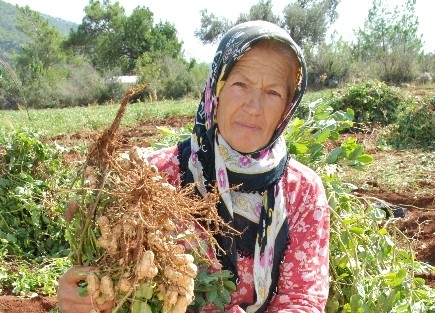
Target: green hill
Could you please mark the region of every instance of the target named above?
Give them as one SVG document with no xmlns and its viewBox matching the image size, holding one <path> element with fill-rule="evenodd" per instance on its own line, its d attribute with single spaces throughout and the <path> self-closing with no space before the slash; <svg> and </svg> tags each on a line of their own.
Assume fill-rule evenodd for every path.
<svg viewBox="0 0 435 313">
<path fill-rule="evenodd" d="M 15 28 L 17 7 L 13 5 L 0 0 L 0 58 L 7 60 L 12 52 L 19 50 L 20 46 L 27 41 L 27 36 Z M 67 36 L 71 29 L 75 29 L 79 26 L 77 24 L 53 17 L 47 15 L 41 14 L 41 17 L 47 19 L 49 23 L 53 26 L 63 35 Z"/>
</svg>

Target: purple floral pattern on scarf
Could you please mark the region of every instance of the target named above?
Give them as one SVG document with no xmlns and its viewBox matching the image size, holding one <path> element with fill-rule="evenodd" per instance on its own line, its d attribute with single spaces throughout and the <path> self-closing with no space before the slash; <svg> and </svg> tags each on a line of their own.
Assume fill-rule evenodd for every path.
<svg viewBox="0 0 435 313">
<path fill-rule="evenodd" d="M 197 154 L 193 151 L 191 151 L 191 158 L 192 164 L 196 164 L 197 162 Z"/>
<path fill-rule="evenodd" d="M 255 210 L 258 216 L 260 216 L 262 208 L 262 204 L 261 203 L 257 203 L 255 206 Z"/>
<path fill-rule="evenodd" d="M 270 266 L 273 264 L 274 252 L 274 247 L 273 246 L 269 247 L 269 248 L 267 252 L 268 255 L 267 260 L 267 265 Z"/>
<path fill-rule="evenodd" d="M 219 186 L 222 188 L 226 188 L 227 186 L 227 181 L 224 169 L 220 168 L 218 171 L 218 176 Z"/>
<path fill-rule="evenodd" d="M 265 258 L 264 254 L 261 254 L 260 258 L 260 262 L 259 263 L 261 267 L 265 267 Z"/>
<path fill-rule="evenodd" d="M 249 166 L 252 162 L 251 158 L 245 155 L 241 155 L 243 156 L 240 156 L 239 160 L 239 164 L 243 167 L 245 167 Z"/>
<path fill-rule="evenodd" d="M 261 160 L 267 158 L 270 153 L 271 150 L 269 149 L 264 149 L 266 150 L 262 150 L 259 155 L 258 159 Z"/>
</svg>

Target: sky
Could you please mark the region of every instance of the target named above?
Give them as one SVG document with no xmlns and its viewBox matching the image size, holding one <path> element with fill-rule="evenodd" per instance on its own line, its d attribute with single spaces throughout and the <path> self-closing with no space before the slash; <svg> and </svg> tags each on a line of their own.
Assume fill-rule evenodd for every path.
<svg viewBox="0 0 435 313">
<path fill-rule="evenodd" d="M 200 62 L 211 62 L 217 45 L 203 45 L 193 34 L 200 26 L 200 11 L 204 9 L 218 17 L 223 17 L 231 21 L 235 21 L 240 13 L 248 13 L 251 6 L 257 4 L 260 0 L 245 0 L 241 1 L 233 0 L 151 0 L 119 0 L 120 5 L 125 9 L 127 16 L 138 6 L 147 6 L 154 15 L 154 22 L 167 21 L 173 24 L 177 30 L 179 39 L 183 42 L 184 55 L 189 58 L 194 58 Z M 90 0 L 3 0 L 6 2 L 23 6 L 28 5 L 32 10 L 79 24 L 84 16 L 84 9 L 88 4 Z M 352 41 L 354 31 L 363 25 L 373 0 L 342 0 L 337 9 L 339 17 L 330 31 L 335 31 L 346 40 Z M 423 36 L 424 48 L 425 53 L 435 52 L 435 37 L 433 33 L 433 0 L 416 0 L 416 14 L 419 20 L 419 33 Z M 272 0 L 272 9 L 276 15 L 280 15 L 286 5 L 293 2 L 292 0 Z M 405 0 L 388 0 L 388 4 L 392 6 L 405 4 Z"/>
</svg>

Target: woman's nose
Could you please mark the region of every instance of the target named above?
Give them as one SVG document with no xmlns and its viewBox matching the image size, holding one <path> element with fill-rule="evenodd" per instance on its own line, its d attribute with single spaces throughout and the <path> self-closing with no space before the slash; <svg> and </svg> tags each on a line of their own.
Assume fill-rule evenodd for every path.
<svg viewBox="0 0 435 313">
<path fill-rule="evenodd" d="M 261 111 L 262 101 L 264 100 L 263 93 L 260 89 L 251 87 L 249 92 L 245 95 L 247 96 L 244 102 L 244 106 L 243 106 L 246 111 L 252 114 L 259 114 Z"/>
</svg>

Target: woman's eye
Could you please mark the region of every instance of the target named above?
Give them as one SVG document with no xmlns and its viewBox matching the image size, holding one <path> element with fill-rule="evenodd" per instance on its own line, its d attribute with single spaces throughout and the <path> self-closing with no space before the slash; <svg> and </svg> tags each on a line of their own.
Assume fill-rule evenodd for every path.
<svg viewBox="0 0 435 313">
<path fill-rule="evenodd" d="M 247 85 L 245 83 L 241 82 L 234 82 L 233 85 L 241 87 L 246 87 Z"/>
<path fill-rule="evenodd" d="M 278 97 L 282 98 L 281 94 L 278 92 L 274 90 L 269 90 L 267 93 L 274 96 L 278 96 Z"/>
</svg>

